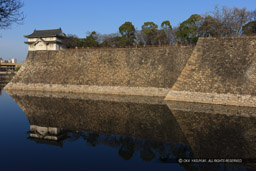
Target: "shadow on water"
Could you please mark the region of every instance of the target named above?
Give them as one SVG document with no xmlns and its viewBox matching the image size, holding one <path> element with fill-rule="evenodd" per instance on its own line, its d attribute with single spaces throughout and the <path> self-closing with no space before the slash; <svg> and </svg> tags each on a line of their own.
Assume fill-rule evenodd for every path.
<svg viewBox="0 0 256 171">
<path fill-rule="evenodd" d="M 24 112 L 29 120 L 30 124 L 29 139 L 39 143 L 61 146 L 67 141 L 72 142 L 82 139 L 90 146 L 97 146 L 102 145 L 112 147 L 118 149 L 118 156 L 125 160 L 131 160 L 135 154 L 139 154 L 141 160 L 151 162 L 171 163 L 176 162 L 180 158 L 232 159 L 256 159 L 256 123 L 256 108 L 248 108 L 205 105 L 199 104 L 170 102 L 166 105 L 162 98 L 145 97 L 104 95 L 56 93 L 10 91 L 8 92 Z M 255 164 L 246 162 L 231 164 L 233 163 L 193 163 L 179 163 L 187 170 L 197 170 L 200 166 L 201 170 L 234 169 L 237 165 L 255 168 Z"/>
</svg>

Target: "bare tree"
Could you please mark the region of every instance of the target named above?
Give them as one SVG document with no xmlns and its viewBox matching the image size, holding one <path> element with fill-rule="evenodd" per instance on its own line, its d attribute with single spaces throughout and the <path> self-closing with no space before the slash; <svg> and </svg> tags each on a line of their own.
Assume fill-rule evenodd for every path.
<svg viewBox="0 0 256 171">
<path fill-rule="evenodd" d="M 120 46 L 120 43 L 121 35 L 118 31 L 117 33 L 105 34 L 98 35 L 97 41 L 98 39 L 100 43 L 101 41 L 101 46 L 106 47 L 116 47 Z"/>
<path fill-rule="evenodd" d="M 252 21 L 256 21 L 256 10 L 252 11 L 251 12 L 251 19 Z"/>
<path fill-rule="evenodd" d="M 239 8 L 234 8 L 233 11 L 233 30 L 236 36 L 237 35 L 241 35 L 242 33 L 242 26 L 248 22 L 250 21 L 251 14 L 245 9 L 247 8 L 237 9 Z"/>
<path fill-rule="evenodd" d="M 7 28 L 13 23 L 21 24 L 23 22 L 24 18 L 24 14 L 20 10 L 23 6 L 24 4 L 19 0 L 0 0 L 0 29 L 5 29 Z"/>
<path fill-rule="evenodd" d="M 135 38 L 136 36 L 135 43 L 137 45 L 145 45 L 146 43 L 145 38 L 142 32 L 136 28 L 135 33 Z"/>
<path fill-rule="evenodd" d="M 107 39 L 116 37 L 120 37 L 122 35 L 118 32 L 114 33 L 106 34 L 100 34 L 99 37 L 100 40 L 103 41 Z"/>
<path fill-rule="evenodd" d="M 217 31 L 218 32 L 220 36 L 230 36 L 241 35 L 242 33 L 242 26 L 250 21 L 252 14 L 245 9 L 247 8 L 238 9 L 240 8 L 234 8 L 222 7 L 222 9 L 220 9 L 217 5 L 212 13 L 212 16 L 214 20 L 215 26 L 215 31 Z"/>
</svg>

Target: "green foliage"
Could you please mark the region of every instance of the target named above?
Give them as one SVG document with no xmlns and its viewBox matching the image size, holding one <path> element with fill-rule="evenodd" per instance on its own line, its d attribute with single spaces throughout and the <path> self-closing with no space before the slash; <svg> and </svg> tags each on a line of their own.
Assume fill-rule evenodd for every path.
<svg viewBox="0 0 256 171">
<path fill-rule="evenodd" d="M 159 30 L 158 29 L 157 34 L 154 39 L 155 42 L 153 43 L 156 44 L 160 45 L 167 44 L 169 43 L 167 37 L 167 36 L 164 30 Z"/>
<path fill-rule="evenodd" d="M 130 22 L 125 22 L 124 24 L 119 27 L 119 31 L 122 36 L 121 41 L 120 39 L 120 44 L 123 45 L 133 45 L 135 38 L 135 29 L 134 25 Z"/>
<path fill-rule="evenodd" d="M 171 40 L 170 41 L 170 36 L 172 33 L 172 27 L 170 23 L 170 21 L 166 20 L 167 21 L 163 21 L 161 24 L 161 30 L 159 30 L 157 35 L 158 43 L 159 45 L 164 44 L 169 44 Z"/>
<path fill-rule="evenodd" d="M 166 20 L 167 21 L 163 21 L 161 24 L 161 29 L 164 30 L 172 30 L 172 25 L 171 27 L 170 21 Z"/>
<path fill-rule="evenodd" d="M 15 69 L 15 71 L 18 71 L 21 67 L 19 64 Z"/>
<path fill-rule="evenodd" d="M 146 44 L 151 45 L 153 45 L 157 38 L 157 32 L 158 26 L 153 22 L 145 22 L 142 26 L 142 32 L 145 36 L 145 38 Z"/>
<path fill-rule="evenodd" d="M 76 35 L 68 34 L 65 39 L 64 41 L 64 45 L 68 48 L 72 48 L 79 47 L 79 39 Z"/>
<path fill-rule="evenodd" d="M 209 15 L 207 16 L 203 19 L 202 18 L 202 23 L 198 30 L 199 35 L 203 37 L 219 37 L 220 35 L 221 30 L 222 26 L 222 25 L 219 21 L 212 17 L 212 16 Z"/>
<path fill-rule="evenodd" d="M 191 14 L 190 18 L 180 24 L 180 25 L 177 32 L 176 31 L 176 36 L 179 38 L 182 43 L 196 44 L 197 41 L 199 37 L 198 31 L 199 27 L 199 24 L 202 19 L 202 17 L 200 15 L 196 14 L 192 15 Z"/>
<path fill-rule="evenodd" d="M 154 22 L 145 22 L 142 26 L 142 32 L 147 35 L 155 33 L 157 31 L 158 27 Z"/>
<path fill-rule="evenodd" d="M 65 44 L 67 48 L 86 47 L 98 47 L 99 45 L 99 44 L 96 37 L 96 32 L 94 31 L 92 32 L 87 36 L 85 37 L 87 38 L 82 39 L 77 37 L 76 35 L 72 35 L 70 34 L 66 36 L 64 43 Z"/>
<path fill-rule="evenodd" d="M 100 35 L 102 34 L 96 34 L 96 32 L 92 32 L 85 38 L 81 39 L 74 35 L 68 35 L 65 43 L 68 48 L 81 47 L 105 47 L 103 46 L 112 47 L 119 47 L 135 45 L 164 45 L 173 44 L 177 42 L 181 44 L 196 44 L 199 37 L 213 37 L 236 36 L 243 34 L 250 35 L 256 34 L 256 20 L 255 22 L 256 11 L 251 12 L 246 10 L 245 8 L 240 9 L 236 8 L 232 8 L 224 7 L 220 8 L 216 7 L 214 11 L 210 12 L 211 15 L 204 15 L 203 14 L 204 18 L 197 14 L 191 15 L 188 19 L 184 21 L 177 27 L 172 28 L 169 20 L 166 20 L 161 23 L 160 29 L 158 29 L 158 25 L 153 22 L 146 22 L 142 25 L 141 30 L 136 30 L 132 22 L 125 21 L 119 28 L 119 33 L 115 33 Z"/>
<path fill-rule="evenodd" d="M 98 47 L 99 46 L 99 42 L 98 44 L 96 37 L 96 33 L 94 30 L 88 37 L 87 35 L 85 39 L 81 40 L 81 46 L 84 47 Z"/>
<path fill-rule="evenodd" d="M 252 21 L 248 23 L 242 27 L 243 33 L 243 34 L 250 35 L 255 35 L 256 33 L 256 21 Z"/>
</svg>

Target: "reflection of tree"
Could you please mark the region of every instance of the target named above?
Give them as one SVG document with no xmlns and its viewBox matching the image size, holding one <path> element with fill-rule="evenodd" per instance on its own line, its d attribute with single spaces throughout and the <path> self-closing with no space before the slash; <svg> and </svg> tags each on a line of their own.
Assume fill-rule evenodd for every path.
<svg viewBox="0 0 256 171">
<path fill-rule="evenodd" d="M 118 152 L 119 156 L 125 160 L 129 160 L 133 157 L 136 152 L 140 153 L 140 158 L 145 161 L 151 161 L 156 158 L 157 158 L 162 162 L 170 162 L 170 158 L 175 159 L 172 157 L 190 157 L 192 156 L 187 154 L 191 154 L 191 150 L 189 146 L 187 145 L 173 145 L 169 143 L 158 142 L 145 140 L 143 139 L 138 139 L 131 137 L 120 136 L 112 135 L 104 135 L 95 133 L 79 132 L 71 132 L 70 131 L 68 140 L 72 142 L 77 140 L 80 138 L 82 138 L 88 143 L 94 147 L 101 144 L 119 149 Z"/>
<path fill-rule="evenodd" d="M 155 157 L 156 156 L 154 152 L 149 148 L 145 148 L 140 152 L 140 156 L 142 160 L 147 161 L 152 161 Z"/>
<path fill-rule="evenodd" d="M 134 149 L 134 140 L 130 138 L 126 137 L 120 137 L 120 141 L 119 141 L 121 145 L 120 149 L 119 150 L 119 156 L 121 157 L 125 160 L 129 160 L 131 159 L 133 155 L 135 150 Z"/>
<path fill-rule="evenodd" d="M 83 134 L 82 132 L 71 132 L 71 135 L 70 133 L 68 140 L 69 138 L 70 143 L 71 142 L 78 140 Z"/>
<path fill-rule="evenodd" d="M 93 147 L 97 145 L 98 139 L 100 135 L 95 133 L 91 133 L 79 132 L 71 132 L 69 135 L 69 141 L 73 142 L 74 141 L 78 140 L 81 137 L 88 143 L 92 145 Z"/>
<path fill-rule="evenodd" d="M 99 138 L 99 134 L 94 133 L 89 133 L 87 136 L 83 136 L 84 139 L 90 144 L 94 147 L 96 146 L 98 138 Z"/>
<path fill-rule="evenodd" d="M 173 148 L 172 153 L 176 158 L 193 158 L 192 148 L 191 150 L 190 146 L 183 144 L 179 144 L 174 147 L 176 148 Z"/>
</svg>

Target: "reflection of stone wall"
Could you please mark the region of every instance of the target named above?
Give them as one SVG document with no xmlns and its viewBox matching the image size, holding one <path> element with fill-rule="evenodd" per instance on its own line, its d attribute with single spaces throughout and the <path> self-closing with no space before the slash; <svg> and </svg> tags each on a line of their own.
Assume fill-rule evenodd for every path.
<svg viewBox="0 0 256 171">
<path fill-rule="evenodd" d="M 180 143 L 186 143 L 184 136 L 167 106 L 162 104 L 154 104 L 110 101 L 90 100 L 75 99 L 59 98 L 41 97 L 12 94 L 13 99 L 18 103 L 28 118 L 31 125 L 35 125 L 45 127 L 52 127 L 61 128 L 65 130 L 78 131 L 88 131 L 102 133 L 112 135 L 112 134 L 126 136 L 132 136 L 140 138 L 165 142 Z"/>
<path fill-rule="evenodd" d="M 213 114 L 206 110 L 207 113 L 203 112 L 203 108 L 198 111 L 188 111 L 188 104 L 185 104 L 185 108 L 182 110 L 182 104 L 175 104 L 177 109 L 171 109 L 172 112 L 183 132 L 193 151 L 194 157 L 199 158 L 244 158 L 256 158 L 256 137 L 255 133 L 256 129 L 256 117 L 245 116 L 244 118 L 243 112 L 247 113 L 247 112 L 253 110 L 242 109 L 239 111 L 241 116 L 236 115 L 231 116 L 230 114 L 224 113 L 230 110 L 230 108 L 225 109 L 224 105 L 221 109 L 217 106 L 218 110 L 213 111 L 216 113 Z M 194 107 L 194 103 L 190 103 L 192 110 L 198 108 L 198 106 Z M 170 107 L 175 105 L 171 104 Z M 219 111 L 219 113 L 215 112 Z"/>
<path fill-rule="evenodd" d="M 83 85 L 96 86 L 92 91 L 100 91 L 99 89 L 105 86 L 114 86 L 118 87 L 110 91 L 126 91 L 121 88 L 124 87 L 128 88 L 135 87 L 148 88 L 150 87 L 166 89 L 164 93 L 166 95 L 168 88 L 171 88 L 185 65 L 187 60 L 192 52 L 193 47 L 171 46 L 170 47 L 144 48 L 134 48 L 94 49 L 55 51 L 51 52 L 47 51 L 43 51 L 29 52 L 27 59 L 25 63 L 10 84 L 6 88 L 10 89 L 21 88 L 25 89 L 31 87 L 35 89 L 44 87 L 48 90 L 55 89 L 57 92 L 59 88 L 62 91 L 74 91 Z M 143 89 L 133 89 L 130 91 L 143 91 Z M 47 84 L 52 86 L 47 88 Z M 77 87 L 68 87 L 72 85 Z M 117 88 L 121 86 L 120 90 Z"/>
<path fill-rule="evenodd" d="M 255 75 L 256 67 L 256 55 L 255 51 L 256 45 L 256 38 L 200 38 L 193 52 L 181 74 L 169 93 L 166 98 L 168 100 L 175 100 L 210 103 L 252 106 L 255 106 L 256 98 L 249 95 L 256 96 L 256 91 L 255 87 L 256 81 Z"/>
</svg>

